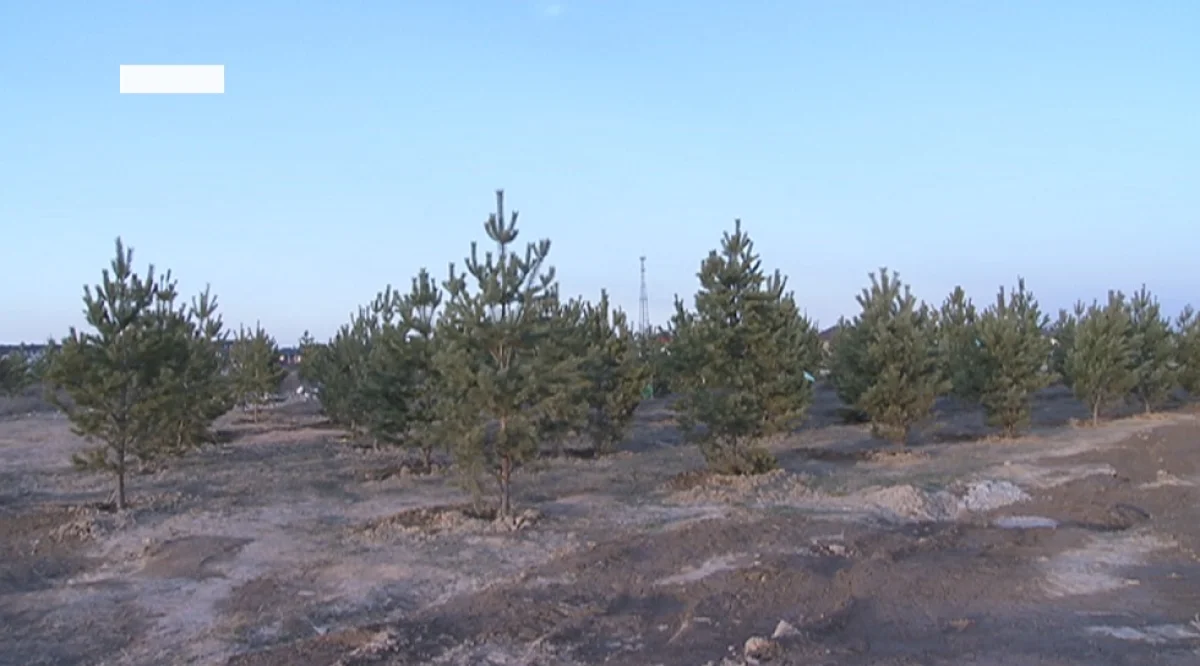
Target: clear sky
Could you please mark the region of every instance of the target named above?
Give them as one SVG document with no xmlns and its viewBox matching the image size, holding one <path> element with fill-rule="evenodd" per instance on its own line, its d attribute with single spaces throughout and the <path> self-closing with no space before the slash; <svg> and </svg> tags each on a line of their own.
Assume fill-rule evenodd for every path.
<svg viewBox="0 0 1200 666">
<path fill-rule="evenodd" d="M 882 265 L 897 269 L 921 299 L 938 302 L 958 283 L 984 304 L 1020 273 L 1049 310 L 1146 282 L 1173 315 L 1186 302 L 1200 303 L 1200 2 L 1115 1 L 665 0 L 245 1 L 0 1 L 0 342 L 41 341 L 81 322 L 82 284 L 97 282 L 119 234 L 135 251 L 135 262 L 173 270 L 186 293 L 211 283 L 230 326 L 260 320 L 286 346 L 307 329 L 323 339 L 389 282 L 404 287 L 422 265 L 441 276 L 467 253 L 502 186 L 527 239 L 548 237 L 565 293 L 595 297 L 603 287 L 637 320 L 638 256 L 646 254 L 653 321 L 664 323 L 675 294 L 693 294 L 699 262 L 739 216 L 770 269 L 782 268 L 803 307 L 824 326 L 853 311 L 868 272 Z M 208 96 L 119 96 L 119 64 L 225 64 L 227 94 Z"/>
</svg>

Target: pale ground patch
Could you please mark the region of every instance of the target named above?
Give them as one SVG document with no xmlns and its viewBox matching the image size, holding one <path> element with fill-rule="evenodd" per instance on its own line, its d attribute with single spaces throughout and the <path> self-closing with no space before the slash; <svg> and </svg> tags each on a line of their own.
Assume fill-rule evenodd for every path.
<svg viewBox="0 0 1200 666">
<path fill-rule="evenodd" d="M 1085 547 L 1064 551 L 1050 558 L 1043 565 L 1043 588 L 1048 597 L 1055 598 L 1101 593 L 1139 584 L 1136 579 L 1127 578 L 1122 575 L 1124 569 L 1140 564 L 1151 554 L 1177 545 L 1171 540 L 1163 536 L 1142 531 L 1094 535 Z"/>
<path fill-rule="evenodd" d="M 1188 641 L 1200 639 L 1200 633 L 1195 626 L 1178 624 L 1164 624 L 1138 627 L 1126 626 L 1113 626 L 1103 625 L 1090 627 L 1086 630 L 1091 635 L 1111 637 L 1117 639 L 1159 645 L 1180 641 Z"/>
<path fill-rule="evenodd" d="M 689 566 L 679 573 L 674 575 L 665 577 L 655 581 L 654 585 L 658 586 L 673 585 L 694 582 L 723 571 L 730 571 L 755 565 L 759 562 L 754 555 L 746 553 L 738 553 L 718 556 L 709 559 L 696 566 Z"/>
</svg>

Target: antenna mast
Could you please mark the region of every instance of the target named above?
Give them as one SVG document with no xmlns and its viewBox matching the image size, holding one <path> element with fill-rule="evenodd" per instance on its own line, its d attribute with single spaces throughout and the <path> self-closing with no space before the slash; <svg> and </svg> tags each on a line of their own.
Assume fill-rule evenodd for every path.
<svg viewBox="0 0 1200 666">
<path fill-rule="evenodd" d="M 650 325 L 648 295 L 646 277 L 645 256 L 640 256 L 640 294 L 639 305 L 640 307 L 638 331 L 643 338 L 648 338 L 650 334 Z"/>
</svg>

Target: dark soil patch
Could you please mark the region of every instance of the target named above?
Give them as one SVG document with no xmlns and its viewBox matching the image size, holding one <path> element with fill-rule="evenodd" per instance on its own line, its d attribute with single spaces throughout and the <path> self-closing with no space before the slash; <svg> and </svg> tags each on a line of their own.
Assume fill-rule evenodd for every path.
<svg viewBox="0 0 1200 666">
<path fill-rule="evenodd" d="M 407 461 L 397 464 L 387 465 L 382 467 L 366 470 L 361 473 L 362 480 L 370 482 L 377 482 L 395 478 L 401 478 L 415 476 L 430 476 L 442 474 L 448 472 L 448 466 L 433 461 L 428 467 L 421 461 Z"/>
<path fill-rule="evenodd" d="M 677 474 L 668 479 L 664 485 L 665 489 L 673 492 L 684 491 L 704 486 L 711 480 L 714 474 L 706 469 L 693 469 Z"/>
<path fill-rule="evenodd" d="M 0 513 L 0 600 L 4 595 L 25 592 L 53 587 L 65 578 L 85 571 L 92 562 L 81 554 L 87 536 L 80 530 L 70 529 L 74 521 L 78 520 L 80 513 L 70 508 L 60 506 L 24 513 Z"/>
<path fill-rule="evenodd" d="M 252 540 L 247 539 L 218 536 L 189 536 L 154 545 L 147 550 L 144 556 L 146 560 L 142 570 L 143 574 L 151 577 L 200 580 L 222 575 L 219 566 L 230 560 Z"/>
<path fill-rule="evenodd" d="M 454 643 L 548 644 L 590 664 L 673 665 L 715 663 L 755 635 L 768 637 L 781 619 L 799 628 L 799 635 L 779 642 L 782 653 L 772 664 L 902 665 L 935 663 L 1106 664 L 1186 663 L 1185 646 L 1153 646 L 1093 638 L 1084 630 L 1099 620 L 1077 612 L 1080 601 L 1050 601 L 1040 590 L 1044 562 L 1066 551 L 1077 551 L 1100 533 L 1149 527 L 1175 534 L 1194 531 L 1200 499 L 1193 486 L 1142 487 L 1165 464 L 1173 475 L 1187 476 L 1200 456 L 1194 445 L 1197 429 L 1191 426 L 1061 462 L 1108 463 L 1119 471 L 1118 477 L 1088 477 L 1036 494 L 1032 501 L 997 512 L 1047 516 L 1060 521 L 1058 529 L 998 529 L 981 523 L 925 524 L 883 528 L 770 514 L 759 520 L 713 520 L 666 532 L 621 536 L 530 571 L 521 582 L 492 587 L 413 614 L 392 632 L 419 637 L 377 662 L 391 664 L 428 663 Z M 1183 584 L 1199 568 L 1183 562 L 1147 569 L 1137 593 L 1118 602 L 1124 611 L 1177 620 L 1190 617 L 1200 592 L 1188 593 Z M 263 664 L 295 664 L 314 641 L 278 648 Z M 695 488 L 712 478 L 705 469 L 672 476 L 666 485 L 673 490 Z M 450 507 L 406 512 L 401 523 L 425 526 Z"/>
</svg>

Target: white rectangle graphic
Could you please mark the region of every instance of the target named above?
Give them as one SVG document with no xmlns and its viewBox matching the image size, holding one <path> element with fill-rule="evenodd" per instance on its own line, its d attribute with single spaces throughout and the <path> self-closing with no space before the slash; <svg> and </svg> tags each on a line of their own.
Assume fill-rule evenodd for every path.
<svg viewBox="0 0 1200 666">
<path fill-rule="evenodd" d="M 120 94 L 224 94 L 224 65 L 120 65 Z"/>
</svg>

